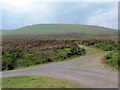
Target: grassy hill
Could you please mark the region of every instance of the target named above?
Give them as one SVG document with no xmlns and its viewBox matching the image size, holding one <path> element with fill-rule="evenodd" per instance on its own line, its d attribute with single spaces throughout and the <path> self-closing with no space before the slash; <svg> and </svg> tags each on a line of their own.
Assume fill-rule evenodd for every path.
<svg viewBox="0 0 120 90">
<path fill-rule="evenodd" d="M 3 32 L 9 32 L 9 30 L 0 30 Z"/>
<path fill-rule="evenodd" d="M 61 37 L 59 36 L 64 37 L 64 36 L 71 37 L 69 36 L 74 37 L 81 37 L 79 36 L 84 37 L 116 37 L 117 35 L 117 30 L 115 30 L 103 27 L 96 26 L 84 25 L 67 24 L 66 24 L 40 24 L 36 25 L 33 25 L 24 27 L 14 30 L 8 32 L 4 32 L 3 35 L 45 35 L 43 36 L 48 35 L 48 37 Z"/>
</svg>

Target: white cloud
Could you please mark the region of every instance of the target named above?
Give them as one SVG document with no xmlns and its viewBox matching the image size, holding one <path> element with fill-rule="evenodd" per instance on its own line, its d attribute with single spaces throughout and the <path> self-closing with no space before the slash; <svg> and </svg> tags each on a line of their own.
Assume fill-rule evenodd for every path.
<svg viewBox="0 0 120 90">
<path fill-rule="evenodd" d="M 36 4 L 39 3 L 39 7 L 38 7 L 40 12 L 40 10 L 43 10 L 45 11 L 51 8 L 49 6 L 50 2 L 118 2 L 118 0 L 0 0 L 0 8 L 4 9 L 5 10 L 10 11 L 12 13 L 16 13 L 14 14 L 19 13 L 17 14 L 22 13 L 32 12 L 38 10 L 36 8 Z M 82 4 L 80 7 L 82 8 L 83 6 L 83 8 L 88 6 L 90 4 Z"/>
<path fill-rule="evenodd" d="M 118 0 L 0 0 L 0 6 L 4 6 L 2 7 L 0 7 L 0 9 L 7 11 L 8 14 L 10 14 L 10 16 L 14 17 L 16 20 L 20 18 L 18 17 L 24 17 L 24 16 L 26 17 L 26 21 L 28 21 L 29 23 L 29 21 L 37 23 L 37 22 L 40 23 L 40 21 L 44 22 L 46 18 L 48 23 L 49 22 L 51 21 L 48 20 L 50 16 L 50 18 L 54 18 L 55 10 L 57 10 L 52 3 L 49 2 L 118 2 Z M 106 26 L 109 27 L 116 28 L 117 24 L 116 18 L 117 16 L 118 15 L 114 13 L 118 13 L 117 12 L 116 8 L 111 9 L 113 10 L 104 13 L 100 10 L 96 12 L 96 14 L 94 16 L 90 17 L 91 18 L 87 20 L 87 24 L 98 25 Z M 91 4 L 81 4 L 77 6 L 76 10 L 77 8 L 80 9 L 89 8 L 89 5 Z M 71 12 L 71 9 L 67 10 L 66 10 L 61 13 L 67 13 Z M 15 22 L 14 20 L 13 22 Z"/>
<path fill-rule="evenodd" d="M 4 9 L 9 10 L 12 8 L 14 9 L 12 10 L 13 12 L 15 8 L 16 9 L 19 11 L 21 10 L 22 12 L 25 11 L 23 12 L 29 11 L 28 8 L 32 7 L 34 3 L 46 2 L 50 3 L 51 2 L 119 2 L 119 0 L 0 0 L 0 8 L 2 8 L 2 5 Z"/>
<path fill-rule="evenodd" d="M 113 8 L 109 11 L 107 12 L 102 12 L 101 10 L 97 11 L 96 11 L 95 15 L 92 16 L 87 19 L 87 24 L 90 25 L 96 25 L 108 27 L 117 29 L 118 27 L 118 10 L 117 6 Z"/>
<path fill-rule="evenodd" d="M 25 4 L 23 5 L 27 4 L 37 2 L 35 3 L 40 2 L 119 2 L 119 0 L 1 0 L 0 2 L 3 3 L 7 3 L 18 6 Z"/>
<path fill-rule="evenodd" d="M 46 2 L 45 4 L 44 2 L 39 3 L 38 4 L 39 0 L 11 0 L 13 1 L 9 0 L 3 0 L 2 3 L 3 7 L 2 8 L 3 11 L 7 11 L 12 17 L 16 18 L 23 17 L 23 15 L 27 15 L 26 19 L 29 18 L 29 21 L 39 21 L 43 20 L 49 16 L 53 15 L 53 8 L 50 6 L 53 4 L 49 3 Z"/>
<path fill-rule="evenodd" d="M 28 0 L 30 1 L 26 0 L 11 0 L 13 1 L 9 0 L 3 0 L 2 3 L 2 7 L 3 5 L 2 9 L 6 10 L 12 13 L 16 13 L 14 14 L 19 13 L 17 14 L 24 13 L 33 12 L 39 9 L 39 11 L 44 10 L 46 11 L 46 9 L 50 9 L 49 4 L 50 3 L 39 3 L 39 7 L 36 6 L 37 2 L 38 1 L 40 0 Z"/>
</svg>

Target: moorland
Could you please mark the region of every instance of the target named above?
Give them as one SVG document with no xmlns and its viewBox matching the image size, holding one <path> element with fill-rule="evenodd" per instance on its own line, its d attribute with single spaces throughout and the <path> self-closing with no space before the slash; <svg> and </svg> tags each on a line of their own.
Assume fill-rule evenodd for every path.
<svg viewBox="0 0 120 90">
<path fill-rule="evenodd" d="M 86 72 L 86 74 L 83 72 L 80 73 L 84 73 L 87 77 L 91 76 L 85 71 L 88 71 L 95 77 L 89 81 L 93 80 L 97 80 L 95 78 L 99 79 L 101 78 L 97 75 L 94 76 L 95 72 L 99 74 L 100 75 L 104 74 L 103 75 L 107 74 L 107 72 L 112 73 L 114 73 L 110 75 L 116 76 L 114 78 L 101 76 L 102 78 L 106 78 L 105 80 L 111 80 L 108 78 L 110 78 L 115 82 L 111 82 L 114 83 L 114 84 L 117 83 L 116 79 L 117 71 L 115 70 L 119 70 L 119 64 L 120 62 L 118 58 L 119 47 L 118 34 L 118 30 L 116 30 L 104 27 L 85 25 L 80 25 L 66 24 L 68 25 L 62 24 L 42 24 L 38 25 L 33 25 L 24 27 L 14 30 L 5 30 L 5 32 L 3 32 L 3 41 L 1 45 L 2 49 L 2 68 L 1 68 L 3 72 L 3 82 L 3 86 L 8 87 L 9 81 L 17 79 L 17 83 L 20 77 L 15 77 L 11 78 L 8 76 L 23 76 L 23 77 L 20 78 L 24 78 L 24 77 L 23 75 L 31 76 L 32 75 L 40 75 L 57 78 L 61 78 L 63 79 L 59 72 L 54 72 L 54 68 L 58 70 L 64 67 L 62 70 L 61 75 L 65 76 L 63 73 L 65 68 L 66 68 L 65 72 L 70 73 L 74 71 L 75 69 L 76 73 L 72 77 L 68 74 L 66 75 L 71 77 L 71 79 L 69 78 L 64 78 L 66 79 L 75 81 L 81 85 L 79 87 L 97 87 L 95 83 L 93 81 L 93 86 L 90 82 L 86 83 L 82 83 L 83 80 L 76 81 L 77 75 L 81 75 L 78 70 L 81 70 Z M 96 84 L 99 84 L 98 87 L 110 87 L 114 87 L 117 85 L 113 85 L 109 84 L 105 86 L 104 86 L 105 82 L 106 81 L 101 81 Z M 104 65 L 109 67 L 111 68 L 105 69 L 107 68 L 102 68 L 103 66 Z M 60 67 L 58 63 L 64 62 L 68 64 L 60 64 Z M 100 66 L 96 63 L 101 63 L 102 61 L 102 66 L 98 67 Z M 19 74 L 18 75 L 19 70 L 21 70 L 23 74 Z M 79 86 L 73 83 L 73 87 L 77 87 Z M 48 69 L 49 71 L 48 73 L 43 71 Z M 34 79 L 39 80 L 38 77 L 34 77 Z M 26 77 L 25 76 L 26 80 L 32 77 Z M 77 67 L 82 66 L 77 69 L 72 67 Z M 109 72 L 111 69 L 116 71 L 110 72 Z M 53 68 L 49 70 L 49 66 Z M 24 71 L 30 72 L 26 74 Z M 51 72 L 51 76 L 47 74 Z M 43 85 L 41 86 L 47 87 L 45 83 L 45 86 Z M 35 73 L 37 74 L 30 74 L 32 73 L 36 72 Z M 38 69 L 39 73 L 36 73 Z M 100 82 L 104 82 L 102 85 Z M 29 66 L 30 67 L 32 68 L 29 70 Z M 38 68 L 34 69 L 36 68 L 34 67 L 40 67 Z M 78 59 L 79 60 L 75 60 L 73 59 Z M 48 66 L 44 66 L 44 65 L 48 65 Z M 58 85 L 58 87 L 62 87 L 60 86 Z M 27 86 L 25 87 L 29 87 L 31 86 Z M 96 68 L 94 71 L 95 66 Z M 103 69 L 103 72 L 101 72 L 102 70 Z M 21 86 L 24 87 L 24 85 Z M 72 65 L 74 64 L 75 66 Z M 69 85 L 69 80 L 68 83 Z M 10 82 L 13 83 L 15 82 Z M 35 85 L 38 86 L 40 85 Z"/>
</svg>

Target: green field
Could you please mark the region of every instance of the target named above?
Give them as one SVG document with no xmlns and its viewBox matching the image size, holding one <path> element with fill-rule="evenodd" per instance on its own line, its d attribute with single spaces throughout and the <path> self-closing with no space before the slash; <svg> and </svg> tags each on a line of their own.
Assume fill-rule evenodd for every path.
<svg viewBox="0 0 120 90">
<path fill-rule="evenodd" d="M 119 31 L 108 28 L 96 26 L 84 25 L 68 24 L 39 24 L 37 25 L 33 25 L 24 27 L 14 30 L 12 30 L 7 32 L 3 32 L 3 35 L 45 35 L 43 36 L 50 34 L 54 35 L 55 34 L 66 34 L 63 36 L 73 37 L 71 36 L 76 37 L 87 37 L 87 38 L 91 37 L 95 38 L 96 37 L 102 37 L 100 38 L 106 37 L 117 38 L 117 34 L 118 32 Z"/>
<path fill-rule="evenodd" d="M 51 78 L 47 77 L 37 76 L 18 76 L 16 77 L 8 77 L 2 78 L 2 88 L 82 88 L 82 86 L 78 85 L 80 84 L 74 83 L 68 80 L 58 79 Z"/>
</svg>

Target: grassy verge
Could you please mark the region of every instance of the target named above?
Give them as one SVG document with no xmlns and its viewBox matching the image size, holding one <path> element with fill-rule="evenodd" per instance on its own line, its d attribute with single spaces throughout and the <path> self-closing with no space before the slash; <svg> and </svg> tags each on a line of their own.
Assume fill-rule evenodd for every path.
<svg viewBox="0 0 120 90">
<path fill-rule="evenodd" d="M 101 53 L 105 53 L 107 52 L 96 48 L 89 48 L 87 49 L 86 50 L 86 55 L 89 55 Z"/>
<path fill-rule="evenodd" d="M 38 76 L 18 76 L 16 77 L 4 77 L 2 80 L 3 84 L 2 87 L 5 88 L 83 88 L 83 87 L 76 83 L 71 82 L 71 81 L 59 79 L 50 78 L 46 77 Z"/>
<path fill-rule="evenodd" d="M 108 52 L 101 49 L 95 48 L 91 48 L 87 46 L 79 45 L 81 47 L 85 49 L 86 51 L 86 55 L 89 55 L 101 53 L 106 53 Z"/>
<path fill-rule="evenodd" d="M 118 55 L 118 51 L 114 51 L 112 52 L 108 55 L 106 56 L 104 62 L 105 60 L 105 63 L 115 68 L 120 70 L 120 66 L 119 68 L 120 61 Z"/>
<path fill-rule="evenodd" d="M 0 78 L 0 90 L 2 90 L 2 78 Z"/>
</svg>

